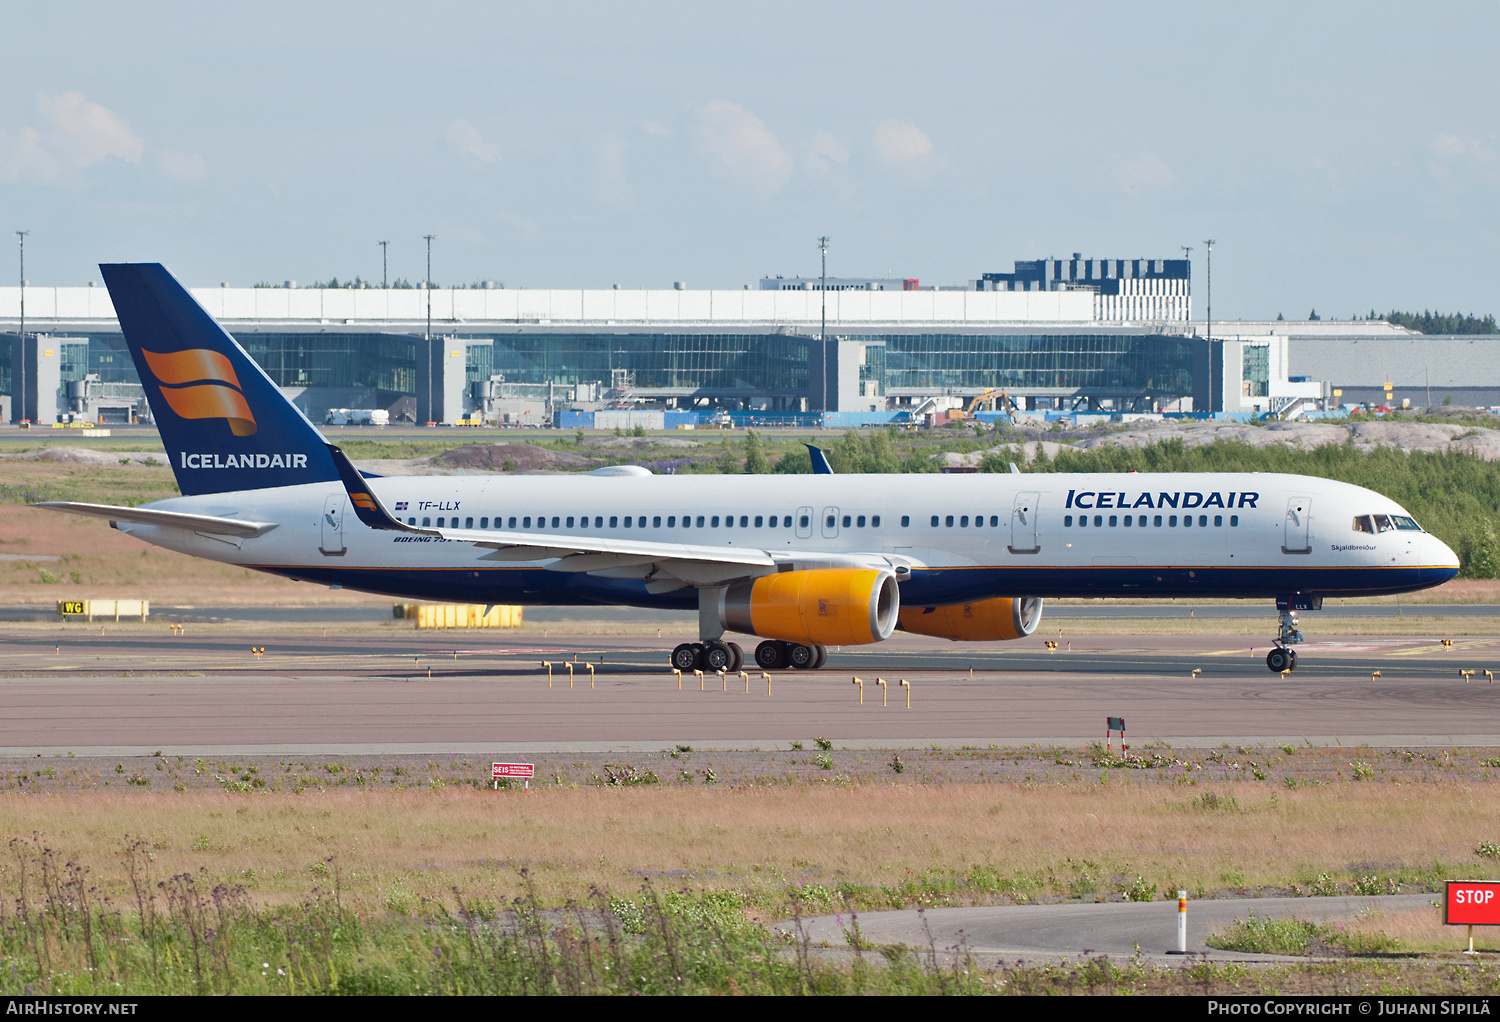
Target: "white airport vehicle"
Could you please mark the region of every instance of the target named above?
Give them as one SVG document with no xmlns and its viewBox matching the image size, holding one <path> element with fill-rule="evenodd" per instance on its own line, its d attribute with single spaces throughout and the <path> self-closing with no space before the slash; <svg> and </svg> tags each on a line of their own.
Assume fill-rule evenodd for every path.
<svg viewBox="0 0 1500 1022">
<path fill-rule="evenodd" d="M 677 646 L 671 660 L 678 669 L 738 669 L 745 656 L 729 632 L 758 637 L 753 659 L 763 668 L 822 666 L 827 646 L 878 643 L 900 630 L 964 641 L 1012 641 L 1035 633 L 1046 597 L 1259 598 L 1276 601 L 1280 624 L 1266 663 L 1273 672 L 1296 669 L 1297 612 L 1318 609 L 1325 598 L 1412 592 L 1455 577 L 1458 557 L 1393 501 L 1366 488 L 1312 477 L 1260 473 L 662 476 L 628 465 L 576 476 L 378 477 L 362 475 L 284 396 L 239 346 L 158 263 L 101 266 L 183 495 L 134 508 L 67 502 L 33 505 L 108 519 L 117 529 L 163 547 L 299 580 L 408 598 L 489 604 L 598 604 L 697 609 L 700 641 Z"/>
<path fill-rule="evenodd" d="M 325 416 L 325 425 L 344 426 L 354 425 L 359 426 L 389 426 L 389 411 L 384 409 L 342 409 L 330 409 Z"/>
</svg>

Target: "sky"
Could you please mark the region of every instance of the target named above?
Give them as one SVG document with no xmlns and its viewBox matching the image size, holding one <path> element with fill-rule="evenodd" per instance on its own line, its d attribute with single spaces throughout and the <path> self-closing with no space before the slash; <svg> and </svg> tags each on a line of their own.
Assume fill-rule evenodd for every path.
<svg viewBox="0 0 1500 1022">
<path fill-rule="evenodd" d="M 1500 231 L 1500 2 L 1029 3 L 321 3 L 251 4 L 6 3 L 4 60 L 0 62 L 0 230 L 13 249 L 0 263 L 0 281 L 16 278 L 15 230 L 26 230 L 26 276 L 33 284 L 86 284 L 104 261 L 163 261 L 189 285 L 382 276 L 380 239 L 388 239 L 391 278 L 423 279 L 426 234 L 433 234 L 432 279 L 443 286 L 492 279 L 511 287 L 741 287 L 767 275 L 816 275 L 819 235 L 829 235 L 829 275 L 914 277 L 950 286 L 1038 257 L 1177 258 L 1191 245 L 1196 315 L 1203 315 L 1206 239 L 1213 238 L 1213 318 L 1338 317 L 1403 308 L 1500 314 L 1495 268 Z"/>
</svg>

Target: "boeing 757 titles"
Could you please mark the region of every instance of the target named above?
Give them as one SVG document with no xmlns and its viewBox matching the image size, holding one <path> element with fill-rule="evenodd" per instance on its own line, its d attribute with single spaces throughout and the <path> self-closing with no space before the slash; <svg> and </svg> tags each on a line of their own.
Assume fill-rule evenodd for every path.
<svg viewBox="0 0 1500 1022">
<path fill-rule="evenodd" d="M 1260 473 L 659 476 L 635 466 L 608 467 L 585 475 L 397 478 L 362 475 L 291 403 L 237 343 L 160 264 L 115 264 L 100 267 L 183 496 L 131 508 L 63 501 L 33 505 L 108 519 L 120 531 L 169 549 L 300 580 L 406 598 L 482 604 L 615 605 L 698 610 L 699 640 L 672 650 L 675 667 L 737 670 L 745 655 L 726 633 L 757 636 L 754 660 L 764 668 L 822 666 L 827 646 L 880 643 L 899 629 L 961 641 L 1010 641 L 1034 634 L 1046 597 L 1259 598 L 1275 601 L 1280 623 L 1266 665 L 1275 672 L 1296 668 L 1297 612 L 1318 609 L 1325 598 L 1410 592 L 1441 584 L 1459 571 L 1455 553 L 1392 500 L 1363 487 L 1304 476 Z"/>
</svg>

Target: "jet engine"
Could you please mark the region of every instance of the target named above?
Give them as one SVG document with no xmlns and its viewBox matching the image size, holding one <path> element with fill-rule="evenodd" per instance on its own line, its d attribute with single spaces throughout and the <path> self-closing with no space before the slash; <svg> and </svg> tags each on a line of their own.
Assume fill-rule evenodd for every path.
<svg viewBox="0 0 1500 1022">
<path fill-rule="evenodd" d="M 1042 617 L 1043 599 L 1034 597 L 996 598 L 969 603 L 935 607 L 908 607 L 900 610 L 899 627 L 904 631 L 946 638 L 956 641 L 1004 641 L 1030 636 L 1037 628 Z"/>
<path fill-rule="evenodd" d="M 900 612 L 899 588 L 893 571 L 881 569 L 832 568 L 782 572 L 731 586 L 724 591 L 720 617 L 725 628 L 802 645 L 861 645 L 884 640 L 894 632 Z"/>
</svg>

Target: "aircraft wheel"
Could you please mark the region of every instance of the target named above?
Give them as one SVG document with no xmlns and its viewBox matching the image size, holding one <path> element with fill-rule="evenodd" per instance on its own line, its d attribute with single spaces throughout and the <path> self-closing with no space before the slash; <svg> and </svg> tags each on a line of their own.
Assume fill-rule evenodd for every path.
<svg viewBox="0 0 1500 1022">
<path fill-rule="evenodd" d="M 733 654 L 726 644 L 718 640 L 714 640 L 704 644 L 703 661 L 705 670 L 716 672 L 722 670 L 728 671 L 733 660 Z"/>
<path fill-rule="evenodd" d="M 700 644 L 684 643 L 676 646 L 671 655 L 671 664 L 675 669 L 683 671 L 690 671 L 697 668 L 699 659 L 704 649 Z"/>
<path fill-rule="evenodd" d="M 787 658 L 790 666 L 800 670 L 806 670 L 815 669 L 817 657 L 814 648 L 799 644 L 791 644 L 787 650 Z"/>
<path fill-rule="evenodd" d="M 1289 670 L 1293 661 L 1290 651 L 1282 647 L 1275 647 L 1267 654 L 1266 663 L 1269 670 L 1278 674 L 1285 670 Z"/>
<path fill-rule="evenodd" d="M 775 640 L 767 640 L 760 643 L 754 651 L 754 658 L 757 665 L 764 670 L 782 669 L 787 665 L 786 648 L 784 644 Z"/>
<path fill-rule="evenodd" d="M 725 644 L 732 654 L 733 658 L 731 663 L 727 670 L 731 672 L 737 672 L 743 667 L 745 660 L 745 656 L 742 648 L 737 644 L 733 642 L 729 642 Z"/>
<path fill-rule="evenodd" d="M 1288 669 L 1295 671 L 1297 667 L 1297 652 L 1293 649 L 1288 649 L 1287 652 L 1290 659 Z"/>
<path fill-rule="evenodd" d="M 812 647 L 816 655 L 815 663 L 812 665 L 812 669 L 820 669 L 825 665 L 827 658 L 827 651 L 825 646 L 820 644 Z"/>
</svg>

